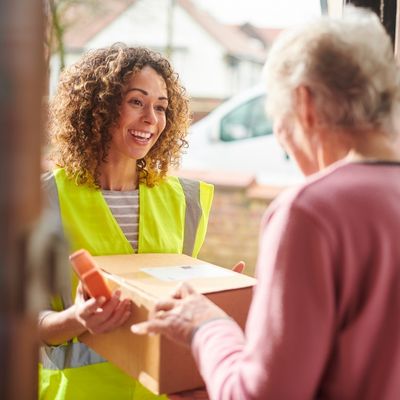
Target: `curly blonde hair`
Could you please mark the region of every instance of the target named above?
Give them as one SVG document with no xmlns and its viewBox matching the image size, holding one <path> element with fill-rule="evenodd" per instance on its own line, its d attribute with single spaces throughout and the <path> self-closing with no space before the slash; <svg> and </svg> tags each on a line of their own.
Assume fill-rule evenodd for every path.
<svg viewBox="0 0 400 400">
<path fill-rule="evenodd" d="M 99 187 L 100 165 L 106 161 L 111 141 L 110 128 L 119 122 L 120 108 L 123 99 L 124 87 L 133 75 L 147 66 L 153 68 L 166 82 L 168 97 L 168 106 L 166 112 L 166 127 L 154 145 L 145 157 L 137 162 L 139 181 L 151 187 L 164 179 L 170 166 L 178 167 L 182 149 L 187 147 L 186 135 L 190 121 L 189 114 L 188 98 L 185 91 L 167 59 L 158 53 L 142 47 L 130 48 L 120 42 L 107 48 L 89 51 L 76 63 L 62 73 L 57 92 L 50 104 L 50 135 L 52 146 L 51 159 L 59 166 L 64 168 L 68 176 L 78 183 Z"/>
</svg>

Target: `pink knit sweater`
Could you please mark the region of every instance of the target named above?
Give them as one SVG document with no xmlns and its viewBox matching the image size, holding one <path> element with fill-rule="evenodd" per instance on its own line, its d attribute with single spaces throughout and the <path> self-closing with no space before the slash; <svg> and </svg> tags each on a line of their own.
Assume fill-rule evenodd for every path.
<svg viewBox="0 0 400 400">
<path fill-rule="evenodd" d="M 195 335 L 192 346 L 193 353 L 206 383 L 210 397 L 215 400 L 246 399 L 278 400 L 329 399 L 400 400 L 400 163 L 359 163 L 347 164 L 340 161 L 324 172 L 315 176 L 301 187 L 284 192 L 268 209 L 262 224 L 257 272 L 258 281 L 244 334 L 234 322 L 227 320 L 216 320 L 202 326 Z"/>
</svg>

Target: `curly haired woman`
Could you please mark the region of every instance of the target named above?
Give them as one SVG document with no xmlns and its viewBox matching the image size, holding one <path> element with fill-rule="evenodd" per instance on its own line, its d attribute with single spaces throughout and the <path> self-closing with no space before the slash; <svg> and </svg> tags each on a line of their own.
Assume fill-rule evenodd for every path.
<svg viewBox="0 0 400 400">
<path fill-rule="evenodd" d="M 144 48 L 129 48 L 120 43 L 107 48 L 88 52 L 82 59 L 63 73 L 56 95 L 50 107 L 51 134 L 54 152 L 52 158 L 58 168 L 44 176 L 44 186 L 49 196 L 49 205 L 57 214 L 72 251 L 85 248 L 95 255 L 160 252 L 197 255 L 204 240 L 213 193 L 212 186 L 201 182 L 185 180 L 167 175 L 169 167 L 178 165 L 181 151 L 187 144 L 185 139 L 189 120 L 188 101 L 183 88 L 168 61 L 159 54 Z M 40 399 L 97 399 L 148 399 L 159 398 L 75 338 L 87 331 L 96 334 L 113 330 L 126 322 L 131 313 L 131 304 L 126 300 L 119 300 L 120 293 L 116 291 L 108 302 L 101 298 L 85 299 L 80 289 L 74 300 L 70 294 L 76 292 L 76 279 L 71 278 L 71 289 L 53 300 L 52 310 L 40 313 L 39 332 L 44 345 L 41 352 L 40 379 Z"/>
</svg>

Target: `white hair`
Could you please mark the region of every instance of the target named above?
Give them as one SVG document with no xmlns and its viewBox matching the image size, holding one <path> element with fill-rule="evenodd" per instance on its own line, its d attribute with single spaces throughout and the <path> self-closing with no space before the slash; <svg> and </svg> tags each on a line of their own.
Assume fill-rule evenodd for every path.
<svg viewBox="0 0 400 400">
<path fill-rule="evenodd" d="M 267 112 L 273 117 L 292 116 L 294 90 L 301 85 L 308 87 L 314 97 L 320 122 L 334 128 L 354 130 L 379 128 L 388 132 L 395 130 L 394 120 L 400 101 L 400 75 L 395 60 L 391 40 L 375 14 L 368 10 L 351 6 L 345 7 L 343 18 L 339 19 L 322 17 L 304 26 L 283 33 L 272 46 L 264 70 L 268 90 L 267 103 Z"/>
</svg>

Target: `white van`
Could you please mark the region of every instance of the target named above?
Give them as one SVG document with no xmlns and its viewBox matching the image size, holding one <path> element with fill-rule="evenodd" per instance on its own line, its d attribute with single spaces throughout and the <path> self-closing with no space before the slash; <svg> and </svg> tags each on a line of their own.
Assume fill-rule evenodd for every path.
<svg viewBox="0 0 400 400">
<path fill-rule="evenodd" d="M 265 114 L 265 88 L 257 86 L 235 96 L 224 102 L 203 119 L 192 125 L 188 136 L 189 146 L 182 158 L 182 169 L 189 170 L 198 170 L 254 173 L 258 183 L 282 186 L 290 185 L 302 181 L 302 176 L 296 165 L 288 157 L 282 148 L 277 142 L 273 134 L 272 124 Z"/>
</svg>

